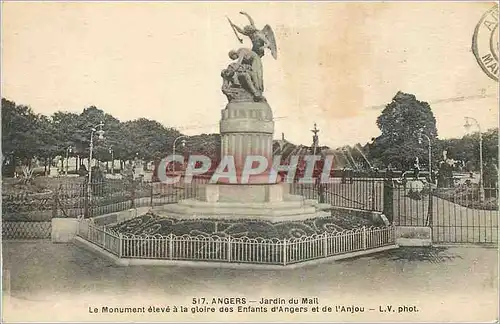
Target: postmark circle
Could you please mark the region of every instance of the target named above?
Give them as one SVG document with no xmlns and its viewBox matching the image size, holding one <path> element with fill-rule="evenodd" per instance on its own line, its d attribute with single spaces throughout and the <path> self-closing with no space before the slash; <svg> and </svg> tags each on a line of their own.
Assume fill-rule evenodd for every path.
<svg viewBox="0 0 500 324">
<path fill-rule="evenodd" d="M 498 81 L 499 72 L 498 71 L 499 64 L 498 59 L 499 54 L 498 27 L 498 5 L 496 5 L 486 12 L 479 21 L 474 32 L 472 46 L 472 50 L 477 61 L 482 70 L 493 80 Z"/>
<path fill-rule="evenodd" d="M 492 54 L 498 62 L 499 43 L 498 26 L 498 24 L 497 24 L 494 29 L 491 35 L 490 40 L 490 49 L 492 53 Z"/>
</svg>

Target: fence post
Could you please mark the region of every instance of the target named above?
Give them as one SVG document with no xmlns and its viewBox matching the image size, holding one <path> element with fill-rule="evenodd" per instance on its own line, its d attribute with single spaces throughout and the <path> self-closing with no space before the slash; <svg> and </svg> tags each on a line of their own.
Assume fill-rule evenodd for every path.
<svg viewBox="0 0 500 324">
<path fill-rule="evenodd" d="M 232 242 L 231 244 L 231 238 L 230 235 L 227 239 L 227 258 L 228 262 L 231 262 L 231 252 L 232 254 L 231 246 Z"/>
<path fill-rule="evenodd" d="M 84 218 L 88 218 L 90 217 L 89 212 L 89 199 L 90 199 L 88 186 L 89 186 L 88 182 L 84 182 L 83 187 L 84 193 L 83 191 L 84 199 Z"/>
<path fill-rule="evenodd" d="M 392 225 L 394 218 L 393 203 L 393 199 L 394 189 L 392 181 L 392 177 L 389 178 L 390 174 L 389 175 L 385 180 L 384 178 L 383 193 L 383 213 L 387 218 Z"/>
<path fill-rule="evenodd" d="M 76 231 L 76 235 L 81 237 L 82 236 L 81 233 L 82 232 L 81 228 L 81 224 L 82 224 L 81 220 L 78 220 L 77 222 Z"/>
<path fill-rule="evenodd" d="M 173 258 L 173 233 L 170 233 L 169 236 L 169 259 L 172 260 Z"/>
<path fill-rule="evenodd" d="M 364 226 L 362 227 L 363 233 L 363 250 L 366 250 L 367 248 L 367 241 L 366 226 Z"/>
<path fill-rule="evenodd" d="M 328 255 L 328 234 L 326 233 L 324 233 L 323 242 L 324 257 L 327 257 Z"/>
<path fill-rule="evenodd" d="M 321 181 L 319 181 L 319 202 L 321 203 L 325 203 L 325 190 L 326 184 L 321 183 Z M 319 177 L 318 179 L 320 179 Z"/>
<path fill-rule="evenodd" d="M 91 222 L 84 219 L 80 219 L 79 222 L 79 227 L 85 221 L 86 228 L 85 232 L 81 231 L 81 233 L 85 233 L 86 236 L 84 237 L 88 240 L 90 240 L 91 232 L 91 227 L 92 223 Z"/>
<path fill-rule="evenodd" d="M 432 227 L 433 223 L 433 190 L 431 185 L 429 182 L 429 190 L 428 195 L 429 199 L 428 206 L 427 220 L 425 225 L 429 227 Z"/>
<path fill-rule="evenodd" d="M 59 209 L 59 190 L 61 189 L 62 185 L 61 183 L 60 187 L 55 190 L 53 197 L 54 201 L 53 200 L 53 205 L 52 218 L 57 218 Z"/>
<path fill-rule="evenodd" d="M 136 188 L 136 183 L 134 179 L 132 179 L 131 182 L 131 209 L 135 208 Z"/>
<path fill-rule="evenodd" d="M 119 257 L 121 258 L 123 254 L 123 246 L 122 248 L 123 240 L 123 234 L 121 233 L 119 233 Z"/>
<path fill-rule="evenodd" d="M 286 265 L 287 263 L 287 245 L 286 238 L 284 238 L 283 241 L 283 265 Z"/>
<path fill-rule="evenodd" d="M 107 233 L 105 229 L 105 227 L 103 228 L 101 228 L 102 238 L 102 242 L 101 240 L 102 247 L 106 247 L 106 239 Z"/>
<path fill-rule="evenodd" d="M 371 196 L 372 200 L 371 203 L 371 210 L 374 211 L 375 211 L 375 205 L 376 199 L 375 192 L 376 194 L 375 185 L 375 179 L 373 176 L 371 179 L 372 184 L 371 189 Z"/>
<path fill-rule="evenodd" d="M 153 196 L 154 192 L 153 185 L 154 184 L 151 180 L 150 184 L 151 188 L 150 186 L 150 205 L 152 208 L 153 204 Z"/>
</svg>

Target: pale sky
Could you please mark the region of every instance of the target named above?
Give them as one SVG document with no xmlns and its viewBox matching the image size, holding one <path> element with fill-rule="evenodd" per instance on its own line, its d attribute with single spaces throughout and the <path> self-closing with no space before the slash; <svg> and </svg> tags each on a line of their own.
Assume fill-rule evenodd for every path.
<svg viewBox="0 0 500 324">
<path fill-rule="evenodd" d="M 304 3 L 234 3 L 212 2 L 197 3 L 135 2 L 76 2 L 72 3 L 8 2 L 2 4 L 2 96 L 33 108 L 35 112 L 48 115 L 60 110 L 80 113 L 86 106 L 95 105 L 123 121 L 144 117 L 156 120 L 170 127 L 175 127 L 188 135 L 217 132 L 220 113 L 227 101 L 221 90 L 220 71 L 229 64 L 228 51 L 241 47 L 227 21 L 225 15 L 241 26 L 248 22 L 238 11 L 247 11 L 260 29 L 267 23 L 274 29 L 278 47 L 278 61 L 267 55 L 263 58 L 265 94 L 275 117 L 287 117 L 276 120 L 275 138 L 281 138 L 281 131 L 292 143 L 309 145 L 312 139 L 310 130 L 316 121 L 320 130 L 320 145 L 338 146 L 346 144 L 365 143 L 380 133 L 374 122 L 381 111 L 369 107 L 388 104 L 398 90 L 415 94 L 419 100 L 430 102 L 454 97 L 484 94 L 493 96 L 486 99 L 431 105 L 437 121 L 439 138 L 460 137 L 465 134 L 464 116 L 476 117 L 484 130 L 498 125 L 498 83 L 488 78 L 478 65 L 471 50 L 472 34 L 480 18 L 494 4 L 465 2 L 417 3 Z M 247 38 L 243 46 L 251 46 Z"/>
</svg>

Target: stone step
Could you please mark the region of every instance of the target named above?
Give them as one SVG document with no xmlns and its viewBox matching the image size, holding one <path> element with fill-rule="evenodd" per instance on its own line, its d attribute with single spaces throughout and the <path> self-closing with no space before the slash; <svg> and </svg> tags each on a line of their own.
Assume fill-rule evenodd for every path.
<svg viewBox="0 0 500 324">
<path fill-rule="evenodd" d="M 178 202 L 178 205 L 182 206 L 197 207 L 201 207 L 234 208 L 242 208 L 250 210 L 256 209 L 256 210 L 272 208 L 280 208 L 278 209 L 289 208 L 314 207 L 315 204 L 309 203 L 305 203 L 303 200 L 275 202 L 255 203 L 231 202 L 207 202 L 194 199 L 186 199 Z"/>
<path fill-rule="evenodd" d="M 255 207 L 251 208 L 244 206 L 237 207 L 233 206 L 221 206 L 221 204 L 211 203 L 198 204 L 191 205 L 173 204 L 155 208 L 151 211 L 158 216 L 187 219 L 247 219 L 264 220 L 274 222 L 303 220 L 318 217 L 329 217 L 330 213 L 317 210 L 314 206 L 305 206 L 299 207 L 283 205 L 279 206 L 265 206 L 263 203 L 260 208 Z"/>
</svg>

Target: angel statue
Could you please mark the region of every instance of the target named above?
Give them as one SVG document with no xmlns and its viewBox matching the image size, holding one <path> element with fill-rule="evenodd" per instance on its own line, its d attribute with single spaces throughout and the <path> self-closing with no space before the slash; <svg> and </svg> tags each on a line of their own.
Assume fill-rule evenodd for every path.
<svg viewBox="0 0 500 324">
<path fill-rule="evenodd" d="M 246 48 L 241 48 L 237 50 L 232 50 L 229 52 L 229 56 L 234 62 L 229 65 L 221 74 L 223 81 L 222 91 L 227 96 L 230 101 L 234 99 L 244 100 L 263 101 L 265 100 L 262 94 L 264 89 L 263 84 L 263 71 L 261 59 L 254 51 Z"/>
<path fill-rule="evenodd" d="M 236 25 L 228 18 L 229 22 L 239 41 L 243 44 L 243 40 L 238 36 L 238 32 L 243 35 L 249 37 L 252 43 L 252 50 L 260 56 L 258 57 L 263 57 L 265 53 L 265 48 L 269 49 L 274 59 L 277 59 L 277 48 L 273 30 L 271 28 L 269 25 L 265 25 L 261 31 L 255 26 L 254 21 L 246 12 L 239 12 L 248 18 L 250 24 L 242 28 L 241 28 Z"/>
</svg>

